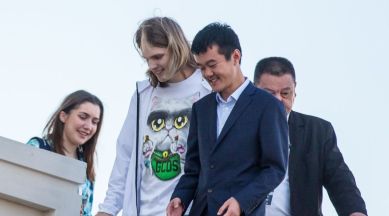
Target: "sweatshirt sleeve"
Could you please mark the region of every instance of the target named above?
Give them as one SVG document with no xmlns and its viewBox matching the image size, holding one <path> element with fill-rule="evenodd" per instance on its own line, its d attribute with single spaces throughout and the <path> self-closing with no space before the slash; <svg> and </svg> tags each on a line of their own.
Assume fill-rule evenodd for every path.
<svg viewBox="0 0 389 216">
<path fill-rule="evenodd" d="M 123 207 L 123 203 L 125 190 L 125 183 L 126 185 L 130 161 L 133 148 L 135 142 L 136 124 L 136 103 L 137 105 L 136 91 L 132 97 L 129 108 L 127 116 L 123 125 L 121 131 L 117 140 L 116 151 L 116 156 L 114 164 L 109 181 L 108 188 L 104 202 L 99 205 L 99 211 L 107 213 L 112 215 L 116 215 Z"/>
</svg>

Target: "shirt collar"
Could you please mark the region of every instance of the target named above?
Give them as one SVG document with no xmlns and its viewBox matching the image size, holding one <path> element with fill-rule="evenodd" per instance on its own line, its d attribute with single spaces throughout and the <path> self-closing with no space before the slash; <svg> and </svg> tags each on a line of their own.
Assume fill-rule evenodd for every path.
<svg viewBox="0 0 389 216">
<path fill-rule="evenodd" d="M 228 100 L 224 100 L 220 94 L 221 93 L 217 92 L 216 97 L 217 102 L 220 103 L 227 103 L 233 100 L 233 101 L 237 101 L 240 96 L 244 90 L 248 85 L 250 83 L 249 78 L 248 80 L 246 76 L 245 78 L 245 81 L 226 99 Z"/>
</svg>

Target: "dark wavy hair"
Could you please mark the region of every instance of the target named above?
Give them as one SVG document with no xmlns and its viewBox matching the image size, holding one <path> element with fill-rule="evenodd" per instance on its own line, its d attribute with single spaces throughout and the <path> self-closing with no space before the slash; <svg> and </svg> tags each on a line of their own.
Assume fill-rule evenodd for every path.
<svg viewBox="0 0 389 216">
<path fill-rule="evenodd" d="M 43 137 L 50 141 L 53 146 L 54 152 L 64 155 L 64 149 L 62 135 L 63 137 L 64 123 L 60 119 L 60 115 L 61 111 L 62 111 L 68 114 L 73 110 L 78 108 L 82 103 L 89 102 L 96 105 L 100 108 L 100 119 L 97 125 L 97 128 L 95 133 L 86 143 L 82 145 L 84 151 L 81 153 L 87 164 L 87 178 L 94 183 L 95 177 L 94 160 L 95 156 L 95 152 L 97 141 L 103 120 L 104 107 L 102 103 L 98 97 L 84 90 L 78 90 L 68 95 L 63 101 L 58 108 L 51 117 L 44 129 Z"/>
</svg>

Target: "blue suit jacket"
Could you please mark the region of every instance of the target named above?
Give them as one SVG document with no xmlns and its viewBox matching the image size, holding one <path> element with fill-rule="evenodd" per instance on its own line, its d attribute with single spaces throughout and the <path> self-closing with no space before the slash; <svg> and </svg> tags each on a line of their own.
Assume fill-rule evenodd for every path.
<svg viewBox="0 0 389 216">
<path fill-rule="evenodd" d="M 218 138 L 216 130 L 217 112 L 216 94 L 212 93 L 201 99 L 193 105 L 188 140 L 188 151 L 186 156 L 185 173 L 181 178 L 171 198 L 178 197 L 182 200 L 184 207 L 187 207 L 193 198 L 193 203 L 190 214 L 198 216 L 207 206 L 209 215 L 215 215 L 224 202 L 231 197 L 235 198 L 239 203 L 244 215 L 264 215 L 264 205 L 261 205 L 269 192 L 273 190 L 284 178 L 288 154 L 288 127 L 284 108 L 282 104 L 270 94 L 255 87 L 251 82 L 239 97 Z"/>
</svg>

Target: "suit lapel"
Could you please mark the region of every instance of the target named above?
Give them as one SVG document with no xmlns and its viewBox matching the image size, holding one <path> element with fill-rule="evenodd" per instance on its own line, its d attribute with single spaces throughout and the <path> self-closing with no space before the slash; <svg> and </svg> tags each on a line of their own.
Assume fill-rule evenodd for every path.
<svg viewBox="0 0 389 216">
<path fill-rule="evenodd" d="M 298 195 L 298 188 L 299 186 L 296 180 L 301 173 L 298 172 L 298 166 L 297 159 L 299 150 L 303 145 L 305 128 L 305 124 L 303 120 L 297 112 L 291 111 L 288 122 L 289 126 L 290 151 L 289 160 L 289 172 L 288 170 L 290 189 L 290 196 L 291 210 L 293 215 L 295 214 L 294 212 L 299 204 L 299 200 L 297 199 Z"/>
<path fill-rule="evenodd" d="M 207 107 L 204 114 L 207 115 L 207 120 L 208 118 L 210 123 L 209 126 L 208 130 L 209 132 L 209 136 L 210 144 L 211 148 L 214 148 L 216 142 L 217 134 L 216 129 L 217 131 L 217 111 L 216 92 L 215 94 L 214 92 L 212 97 L 210 97 L 209 107 Z"/>
<path fill-rule="evenodd" d="M 251 99 L 251 95 L 255 90 L 255 88 L 250 82 L 248 86 L 247 86 L 239 97 L 235 105 L 225 123 L 225 124 L 222 129 L 218 138 L 217 139 L 215 147 L 221 142 L 230 129 L 234 124 L 238 118 L 244 111 L 251 102 L 252 98 Z"/>
</svg>

